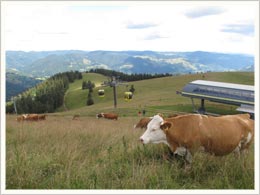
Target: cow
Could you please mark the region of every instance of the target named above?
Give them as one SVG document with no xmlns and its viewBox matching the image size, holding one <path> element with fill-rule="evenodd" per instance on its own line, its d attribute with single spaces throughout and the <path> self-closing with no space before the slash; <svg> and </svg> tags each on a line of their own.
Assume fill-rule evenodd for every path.
<svg viewBox="0 0 260 195">
<path fill-rule="evenodd" d="M 147 128 L 148 123 L 152 120 L 152 117 L 144 117 L 146 118 L 141 118 L 137 124 L 135 126 L 134 124 L 134 129 L 141 128 L 141 129 L 146 128 Z"/>
<path fill-rule="evenodd" d="M 44 114 L 42 115 L 38 115 L 38 120 L 46 120 L 46 115 Z"/>
<path fill-rule="evenodd" d="M 95 116 L 98 118 L 104 118 L 112 120 L 118 120 L 118 115 L 113 113 L 100 113 Z"/>
<path fill-rule="evenodd" d="M 222 156 L 234 152 L 239 154 L 242 151 L 248 148 L 254 138 L 254 122 L 248 114 L 228 115 L 215 117 L 211 116 L 196 114 L 188 114 L 186 115 L 182 115 L 164 120 L 161 116 L 155 115 L 148 124 L 145 133 L 140 137 L 140 141 L 144 144 L 153 143 L 164 143 L 169 146 L 172 152 L 181 156 L 184 156 L 186 163 L 190 166 L 192 162 L 192 154 L 199 150 L 202 150 L 217 156 Z"/>
<path fill-rule="evenodd" d="M 78 120 L 80 116 L 81 115 L 77 114 L 73 116 L 72 120 Z"/>
<path fill-rule="evenodd" d="M 144 117 L 146 118 L 141 118 L 137 124 L 135 126 L 134 124 L 134 129 L 140 128 L 142 129 L 147 128 L 148 123 L 152 120 L 153 117 Z M 169 117 L 167 118 L 172 118 L 180 115 L 178 114 L 172 114 L 167 116 Z M 158 116 L 159 114 L 162 118 L 163 116 L 163 115 L 159 113 Z"/>
<path fill-rule="evenodd" d="M 25 114 L 24 117 L 25 117 L 24 120 L 29 121 L 38 121 L 39 119 L 39 115 L 37 114 Z"/>
<path fill-rule="evenodd" d="M 46 115 L 44 114 L 45 115 L 33 114 L 23 114 L 22 117 L 23 115 L 23 120 L 28 121 L 33 121 L 46 120 Z"/>
<path fill-rule="evenodd" d="M 19 115 L 21 116 L 17 116 L 16 120 L 19 122 L 24 121 L 25 117 L 24 115 Z"/>
</svg>

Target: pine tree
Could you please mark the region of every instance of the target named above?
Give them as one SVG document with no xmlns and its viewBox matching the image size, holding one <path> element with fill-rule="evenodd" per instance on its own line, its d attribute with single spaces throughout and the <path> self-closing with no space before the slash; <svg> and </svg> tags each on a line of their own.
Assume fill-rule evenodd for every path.
<svg viewBox="0 0 260 195">
<path fill-rule="evenodd" d="M 87 85 L 86 81 L 83 81 L 82 84 L 82 90 L 87 89 Z"/>
<path fill-rule="evenodd" d="M 134 85 L 131 85 L 131 87 L 129 91 L 133 93 L 135 92 L 135 90 Z"/>
<path fill-rule="evenodd" d="M 87 106 L 93 105 L 94 103 L 94 101 L 92 97 L 92 93 L 90 91 L 89 89 L 89 91 L 86 104 L 87 104 Z"/>
</svg>

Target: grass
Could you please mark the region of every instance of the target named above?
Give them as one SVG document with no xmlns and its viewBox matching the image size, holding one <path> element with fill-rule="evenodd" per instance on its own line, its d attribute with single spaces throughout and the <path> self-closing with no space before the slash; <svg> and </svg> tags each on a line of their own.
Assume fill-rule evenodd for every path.
<svg viewBox="0 0 260 195">
<path fill-rule="evenodd" d="M 189 98 L 185 98 L 174 93 L 181 90 L 186 83 L 198 79 L 202 79 L 202 74 L 195 74 L 169 77 L 133 82 L 129 83 L 129 87 L 133 83 L 136 90 L 132 101 L 125 102 L 123 96 L 127 86 L 117 86 L 118 106 L 115 110 L 113 104 L 112 88 L 105 87 L 105 98 L 99 98 L 96 91 L 101 88 L 98 84 L 107 79 L 99 74 L 84 74 L 83 80 L 95 82 L 97 86 L 94 90 L 93 96 L 95 104 L 91 106 L 85 106 L 87 91 L 81 89 L 82 79 L 71 84 L 65 98 L 65 103 L 68 109 L 60 108 L 58 113 L 48 114 L 46 121 L 32 122 L 17 122 L 14 115 L 7 115 L 6 120 L 6 189 L 13 189 L 174 189 L 254 189 L 254 146 L 251 146 L 248 154 L 238 159 L 231 154 L 223 157 L 215 157 L 208 154 L 198 153 L 194 155 L 192 169 L 187 173 L 183 168 L 184 159 L 176 159 L 170 158 L 167 146 L 160 144 L 141 145 L 138 139 L 145 130 L 133 130 L 133 125 L 139 121 L 137 114 L 139 110 L 146 109 L 146 115 L 151 116 L 159 112 L 166 115 L 178 112 L 192 112 L 192 106 Z M 224 72 L 226 73 L 207 73 L 205 79 L 216 81 L 230 82 L 254 85 L 254 73 Z M 206 111 L 222 114 L 235 114 L 236 107 L 228 105 L 214 103 L 206 101 Z M 104 120 L 95 118 L 96 113 L 105 111 L 119 113 L 119 121 Z M 80 114 L 80 120 L 72 120 L 73 114 Z M 199 100 L 194 103 L 199 107 Z"/>
<path fill-rule="evenodd" d="M 6 126 L 6 185 L 7 189 L 254 189 L 254 157 L 253 144 L 250 149 L 249 154 L 238 160 L 233 155 L 229 155 L 222 157 L 216 157 L 202 153 L 196 153 L 194 156 L 194 162 L 191 171 L 185 172 L 183 168 L 183 159 L 178 159 L 168 158 L 168 147 L 162 144 L 155 145 L 151 144 L 143 146 L 138 140 L 144 130 L 133 130 L 133 125 L 140 119 L 137 117 L 121 117 L 118 121 L 104 120 L 91 117 L 82 117 L 77 121 L 73 121 L 70 116 L 48 116 L 47 121 L 33 122 L 26 122 L 20 123 L 15 121 L 15 116 L 8 115 Z"/>
<path fill-rule="evenodd" d="M 195 74 L 183 75 L 161 78 L 131 82 L 128 83 L 128 87 L 125 85 L 119 85 L 117 88 L 117 107 L 116 111 L 125 116 L 136 116 L 139 110 L 145 109 L 149 112 L 146 114 L 151 114 L 159 112 L 163 112 L 167 113 L 172 112 L 190 112 L 193 110 L 190 98 L 186 98 L 176 94 L 176 91 L 181 91 L 184 86 L 189 82 L 194 80 L 201 79 L 215 81 L 230 82 L 244 84 L 254 85 L 254 73 L 250 72 L 223 72 L 217 73 L 214 72 L 210 73 L 206 73 L 203 79 L 201 74 Z M 83 75 L 83 80 L 90 80 L 97 83 L 93 93 L 94 105 L 90 106 L 86 106 L 86 102 L 88 91 L 86 90 L 81 90 L 82 79 L 76 82 L 71 84 L 65 99 L 65 103 L 69 111 L 65 114 L 79 114 L 87 116 L 93 116 L 98 112 L 114 111 L 113 90 L 111 87 L 100 87 L 98 84 L 108 79 L 98 74 L 90 73 Z M 235 113 L 234 111 L 236 107 L 220 104 L 218 104 L 207 101 L 205 103 L 207 111 L 220 114 L 227 113 Z M 124 92 L 133 84 L 136 90 L 133 99 L 127 103 L 124 99 Z M 105 97 L 101 98 L 99 97 L 97 92 L 100 88 L 105 89 Z M 195 99 L 196 107 L 199 107 L 200 102 Z"/>
</svg>

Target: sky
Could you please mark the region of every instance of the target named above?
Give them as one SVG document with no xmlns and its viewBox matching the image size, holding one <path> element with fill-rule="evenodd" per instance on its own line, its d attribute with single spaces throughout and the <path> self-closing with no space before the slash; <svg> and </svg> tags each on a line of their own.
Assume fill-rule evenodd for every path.
<svg viewBox="0 0 260 195">
<path fill-rule="evenodd" d="M 259 32 L 258 26 L 259 20 L 259 1 L 224 1 L 219 2 L 209 1 L 188 1 L 184 2 L 178 1 L 128 1 L 124 2 L 120 1 L 95 1 L 81 1 L 77 2 L 69 1 L 44 1 L 40 2 L 28 1 L 3 1 L 1 8 L 1 16 L 2 42 L 5 50 L 39 51 L 54 50 L 83 50 L 87 51 L 98 50 L 112 50 L 116 51 L 127 50 L 180 51 L 205 51 L 227 53 L 234 53 L 255 54 L 258 41 L 255 31 Z"/>
</svg>

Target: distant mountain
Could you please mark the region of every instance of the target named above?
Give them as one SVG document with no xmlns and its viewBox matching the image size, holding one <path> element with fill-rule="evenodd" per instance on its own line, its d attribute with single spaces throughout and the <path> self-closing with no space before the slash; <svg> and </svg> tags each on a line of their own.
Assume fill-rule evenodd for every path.
<svg viewBox="0 0 260 195">
<path fill-rule="evenodd" d="M 252 72 L 254 72 L 254 65 L 250 65 L 252 66 L 246 66 L 241 69 L 241 71 Z"/>
<path fill-rule="evenodd" d="M 11 97 L 14 96 L 19 95 L 17 94 L 21 93 L 34 86 L 41 82 L 41 81 L 34 78 L 22 75 L 12 72 L 7 72 L 6 75 L 6 101 L 12 100 L 11 99 Z"/>
<path fill-rule="evenodd" d="M 245 67 L 254 67 L 254 57 L 249 55 L 216 53 L 199 51 L 193 52 L 166 52 L 144 51 L 89 51 L 67 50 L 65 51 L 55 51 L 33 52 L 11 51 L 6 51 L 6 57 L 7 69 L 10 69 L 18 71 L 22 73 L 36 77 L 48 77 L 60 72 L 75 70 L 84 71 L 97 68 L 101 68 L 110 69 L 127 73 L 148 73 L 152 74 L 159 73 L 170 73 L 174 74 L 213 71 L 236 71 L 245 69 Z M 253 71 L 253 69 L 246 69 L 249 70 Z"/>
</svg>

